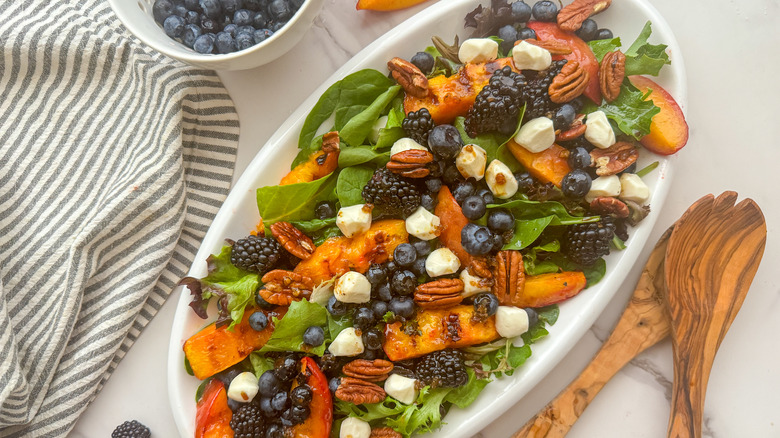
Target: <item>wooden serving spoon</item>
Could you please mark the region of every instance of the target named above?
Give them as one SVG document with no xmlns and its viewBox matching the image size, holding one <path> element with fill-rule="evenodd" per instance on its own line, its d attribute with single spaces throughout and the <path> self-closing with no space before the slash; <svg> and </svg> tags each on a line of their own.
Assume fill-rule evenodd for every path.
<svg viewBox="0 0 780 438">
<path fill-rule="evenodd" d="M 766 224 L 760 208 L 749 198 L 734 206 L 738 193 L 725 192 L 716 198 L 712 195 L 705 196 L 691 206 L 675 225 L 666 250 L 665 277 L 667 288 L 664 296 L 670 313 L 674 356 L 674 379 L 668 437 L 701 437 L 703 407 L 708 379 L 717 350 L 744 300 L 762 257 L 766 241 Z"/>
<path fill-rule="evenodd" d="M 614 331 L 591 362 L 575 380 L 521 429 L 512 438 L 543 438 L 563 437 L 583 413 L 585 409 L 607 382 L 627 363 L 646 349 L 664 339 L 671 332 L 666 311 L 661 294 L 664 287 L 664 258 L 671 229 L 670 227 L 656 244 L 643 270 L 636 288 Z"/>
</svg>

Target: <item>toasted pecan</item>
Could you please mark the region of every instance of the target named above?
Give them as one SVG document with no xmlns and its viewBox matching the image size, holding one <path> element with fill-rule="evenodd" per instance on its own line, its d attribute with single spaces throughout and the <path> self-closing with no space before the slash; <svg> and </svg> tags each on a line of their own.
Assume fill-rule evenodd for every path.
<svg viewBox="0 0 780 438">
<path fill-rule="evenodd" d="M 589 79 L 589 73 L 576 61 L 570 60 L 564 65 L 559 74 L 555 76 L 548 90 L 551 101 L 557 103 L 565 103 L 570 101 L 581 95 L 587 87 Z"/>
<path fill-rule="evenodd" d="M 370 360 L 362 359 L 357 359 L 348 363 L 342 368 L 342 372 L 347 376 L 373 382 L 386 380 L 390 373 L 394 367 L 393 363 L 389 361 L 381 359 Z"/>
<path fill-rule="evenodd" d="M 401 86 L 407 94 L 419 98 L 425 98 L 428 94 L 428 80 L 425 74 L 417 67 L 413 64 L 401 58 L 395 57 L 386 63 L 392 76 Z"/>
<path fill-rule="evenodd" d="M 351 377 L 344 377 L 340 379 L 340 383 L 335 393 L 336 398 L 346 402 L 352 403 L 356 405 L 378 403 L 382 401 L 386 398 L 386 393 L 382 387 L 374 383 Z"/>
<path fill-rule="evenodd" d="M 618 98 L 625 75 L 625 67 L 626 57 L 621 51 L 614 51 L 606 54 L 602 60 L 599 71 L 599 83 L 601 92 L 607 102 L 611 102 Z"/>
<path fill-rule="evenodd" d="M 607 9 L 611 5 L 611 0 L 575 0 L 560 10 L 557 16 L 557 22 L 559 27 L 564 31 L 573 32 L 579 30 L 583 22 L 590 17 Z"/>
<path fill-rule="evenodd" d="M 311 255 L 315 251 L 316 247 L 311 239 L 289 222 L 280 221 L 275 223 L 270 226 L 271 232 L 278 242 L 291 254 L 300 259 L 308 259 Z"/>
<path fill-rule="evenodd" d="M 430 309 L 435 308 L 443 308 L 453 306 L 460 303 L 463 298 L 461 294 L 464 289 L 464 285 L 461 279 L 439 279 L 419 285 L 415 290 L 414 295 L 414 301 L 421 307 Z"/>
</svg>

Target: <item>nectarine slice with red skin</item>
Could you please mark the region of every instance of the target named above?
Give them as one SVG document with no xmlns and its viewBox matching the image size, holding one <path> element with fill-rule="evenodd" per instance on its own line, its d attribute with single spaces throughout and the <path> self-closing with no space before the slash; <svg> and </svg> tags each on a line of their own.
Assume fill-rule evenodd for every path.
<svg viewBox="0 0 780 438">
<path fill-rule="evenodd" d="M 515 142 L 513 138 L 507 143 L 507 147 L 520 164 L 532 175 L 539 180 L 543 182 L 550 182 L 560 189 L 563 178 L 571 171 L 568 161 L 569 152 L 564 148 L 556 144 L 541 152 L 535 153 L 529 151 Z"/>
<path fill-rule="evenodd" d="M 586 277 L 582 272 L 576 271 L 563 271 L 565 272 L 543 274 L 539 275 L 526 277 L 526 281 L 523 291 L 518 297 L 515 304 L 520 307 L 528 307 L 537 308 L 559 303 L 576 295 L 584 289 L 587 283 Z"/>
<path fill-rule="evenodd" d="M 227 403 L 227 397 L 226 390 L 223 383 L 217 379 L 213 379 L 207 385 L 201 397 L 197 402 L 196 417 L 195 438 L 233 438 L 234 432 L 230 426 L 230 422 L 232 418 L 232 412 Z"/>
<path fill-rule="evenodd" d="M 389 11 L 407 8 L 422 3 L 428 0 L 358 0 L 356 7 L 357 10 Z"/>
<path fill-rule="evenodd" d="M 328 385 L 327 377 L 323 373 L 311 357 L 304 357 L 301 362 L 301 374 L 307 376 L 306 383 L 312 391 L 312 399 L 309 405 L 310 411 L 310 415 L 303 423 L 293 426 L 291 436 L 298 438 L 329 438 L 332 426 L 333 408 L 332 397 Z M 296 378 L 293 384 L 293 388 L 299 386 Z"/>
<path fill-rule="evenodd" d="M 435 215 L 439 217 L 442 228 L 439 240 L 443 246 L 449 249 L 457 256 L 461 263 L 461 266 L 466 266 L 472 261 L 472 256 L 465 250 L 461 244 L 461 233 L 464 226 L 469 223 L 468 219 L 463 215 L 462 210 L 447 186 L 443 186 L 438 193 L 438 202 L 435 208 Z"/>
<path fill-rule="evenodd" d="M 646 149 L 661 155 L 670 155 L 675 153 L 687 144 L 689 132 L 688 126 L 683 113 L 676 101 L 667 91 L 655 82 L 645 76 L 629 76 L 631 83 L 643 93 L 652 90 L 649 97 L 660 110 L 652 119 L 649 133 L 639 141 Z"/>
</svg>

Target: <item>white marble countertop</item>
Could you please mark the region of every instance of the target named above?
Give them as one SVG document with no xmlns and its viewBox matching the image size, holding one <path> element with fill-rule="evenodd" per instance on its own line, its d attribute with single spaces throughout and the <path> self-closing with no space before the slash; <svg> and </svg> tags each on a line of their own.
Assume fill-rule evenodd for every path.
<svg viewBox="0 0 780 438">
<path fill-rule="evenodd" d="M 688 73 L 689 101 L 686 113 L 691 135 L 688 146 L 680 152 L 673 187 L 649 242 L 653 242 L 693 202 L 705 194 L 733 190 L 756 201 L 764 211 L 768 226 L 768 240 L 763 261 L 741 310 L 721 346 L 710 377 L 704 417 L 704 437 L 780 437 L 780 317 L 780 278 L 770 276 L 780 263 L 780 176 L 780 151 L 776 131 L 780 114 L 780 49 L 780 4 L 775 0 L 736 2 L 732 0 L 653 0 L 653 4 L 671 25 L 682 49 Z M 302 101 L 333 72 L 367 44 L 433 1 L 410 9 L 389 13 L 355 11 L 354 0 L 326 0 L 324 9 L 300 44 L 294 50 L 271 64 L 253 70 L 220 74 L 237 106 L 241 122 L 240 146 L 234 181 L 274 131 Z M 178 296 L 170 297 L 73 430 L 71 437 L 108 437 L 115 426 L 128 419 L 137 419 L 150 427 L 155 438 L 178 436 L 168 401 L 166 370 L 169 333 Z M 609 382 L 568 435 L 573 438 L 594 437 L 656 437 L 665 436 L 672 378 L 671 342 L 667 340 L 643 353 Z M 561 390 L 585 367 L 612 329 L 638 279 L 642 263 L 628 277 L 611 305 L 571 352 L 527 396 L 481 433 L 484 438 L 508 437 Z M 653 245 L 648 244 L 639 260 L 645 261 Z"/>
</svg>

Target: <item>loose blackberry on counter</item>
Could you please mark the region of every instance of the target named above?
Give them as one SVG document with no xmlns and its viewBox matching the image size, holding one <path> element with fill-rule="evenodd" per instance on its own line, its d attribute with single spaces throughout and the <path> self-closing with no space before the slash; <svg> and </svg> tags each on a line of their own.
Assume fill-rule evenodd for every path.
<svg viewBox="0 0 780 438">
<path fill-rule="evenodd" d="M 252 235 L 234 242 L 231 254 L 231 263 L 237 267 L 248 271 L 255 272 L 262 275 L 271 270 L 281 261 L 283 253 L 281 245 L 274 239 L 270 237 L 260 237 Z"/>
<path fill-rule="evenodd" d="M 362 196 L 365 201 L 380 209 L 385 214 L 391 216 L 399 216 L 405 218 L 414 213 L 421 204 L 421 195 L 416 185 L 410 182 L 383 167 L 376 170 L 372 177 L 363 189 Z"/>
<path fill-rule="evenodd" d="M 111 435 L 111 438 L 150 438 L 151 434 L 150 429 L 136 420 L 126 421 L 115 428 Z"/>
<path fill-rule="evenodd" d="M 247 403 L 233 413 L 230 423 L 230 426 L 234 433 L 234 438 L 263 438 L 265 431 L 263 416 L 260 406 L 254 403 Z"/>
<path fill-rule="evenodd" d="M 608 217 L 603 217 L 597 222 L 591 223 L 570 225 L 567 230 L 563 243 L 563 251 L 571 260 L 583 266 L 591 266 L 601 257 L 610 253 L 610 243 L 614 235 L 615 229 L 614 219 Z"/>
<path fill-rule="evenodd" d="M 511 68 L 507 66 L 493 73 L 488 84 L 480 92 L 477 96 L 474 105 L 469 111 L 465 121 L 465 127 L 470 136 L 474 137 L 485 132 L 497 131 L 503 134 L 512 134 L 517 128 L 519 112 L 524 103 L 524 91 L 527 81 L 524 75 L 513 72 Z"/>
<path fill-rule="evenodd" d="M 459 387 L 465 385 L 468 380 L 468 375 L 466 372 L 463 355 L 459 350 L 451 349 L 444 349 L 446 350 L 437 351 L 424 356 L 417 362 L 415 369 L 415 373 L 418 379 L 426 384 L 434 388 L 439 387 Z"/>
<path fill-rule="evenodd" d="M 402 122 L 402 127 L 407 136 L 423 146 L 428 146 L 428 141 L 427 139 L 430 132 L 435 126 L 430 113 L 427 108 L 422 108 L 417 111 L 412 111 L 408 113 Z"/>
</svg>

